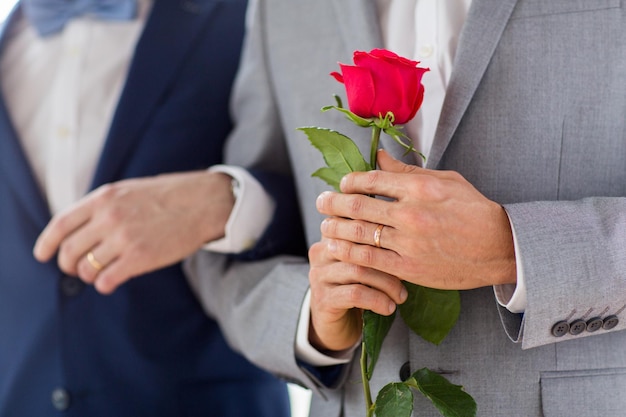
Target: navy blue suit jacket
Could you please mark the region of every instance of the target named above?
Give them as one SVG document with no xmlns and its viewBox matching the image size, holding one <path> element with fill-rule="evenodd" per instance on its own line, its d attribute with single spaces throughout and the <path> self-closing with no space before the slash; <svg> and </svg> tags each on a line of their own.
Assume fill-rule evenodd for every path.
<svg viewBox="0 0 626 417">
<path fill-rule="evenodd" d="M 35 261 L 31 253 L 36 238 L 51 217 L 28 164 L 4 104 L 0 99 L 0 417 L 41 417 L 52 416 L 109 417 L 256 416 L 281 417 L 289 414 L 285 385 L 228 348 L 217 324 L 206 316 L 186 283 L 180 264 L 131 280 L 110 296 L 102 296 L 75 278 L 64 276 L 54 261 L 43 265 Z M 156 0 L 138 46 L 93 182 L 93 187 L 121 179 L 167 172 L 202 169 L 221 161 L 223 140 L 231 127 L 226 106 L 238 60 L 244 28 L 245 0 Z M 281 244 L 270 236 L 266 250 L 277 250 Z M 285 188 L 270 182 L 279 191 L 275 197 L 285 197 Z M 259 177 L 263 181 L 272 181 L 270 177 Z"/>
</svg>

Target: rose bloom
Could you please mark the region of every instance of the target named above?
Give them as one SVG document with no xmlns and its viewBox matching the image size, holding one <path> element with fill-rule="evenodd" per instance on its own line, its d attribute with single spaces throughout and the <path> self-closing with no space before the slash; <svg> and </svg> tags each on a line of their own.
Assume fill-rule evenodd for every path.
<svg viewBox="0 0 626 417">
<path fill-rule="evenodd" d="M 341 73 L 336 72 L 330 73 L 338 81 L 344 83 L 350 111 L 363 118 L 371 118 L 384 117 L 388 112 L 392 112 L 395 117 L 394 124 L 404 124 L 413 118 L 420 107 L 424 96 L 424 88 L 421 82 L 422 75 L 430 69 L 417 67 L 420 62 L 409 60 L 385 49 L 375 49 L 370 52 L 355 51 L 353 56 L 354 66 L 340 63 Z"/>
</svg>

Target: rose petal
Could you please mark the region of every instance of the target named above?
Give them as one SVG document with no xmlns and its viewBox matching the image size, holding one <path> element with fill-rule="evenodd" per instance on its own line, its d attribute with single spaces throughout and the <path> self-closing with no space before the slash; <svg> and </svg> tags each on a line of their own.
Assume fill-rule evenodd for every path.
<svg viewBox="0 0 626 417">
<path fill-rule="evenodd" d="M 342 72 L 348 101 L 349 109 L 359 116 L 366 118 L 372 117 L 371 108 L 375 98 L 375 92 L 374 83 L 370 71 L 366 68 L 345 65 L 341 65 Z"/>
</svg>

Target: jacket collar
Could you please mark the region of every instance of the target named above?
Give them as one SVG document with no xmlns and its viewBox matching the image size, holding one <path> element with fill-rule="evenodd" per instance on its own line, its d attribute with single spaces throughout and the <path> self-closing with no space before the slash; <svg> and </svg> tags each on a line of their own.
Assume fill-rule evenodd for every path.
<svg viewBox="0 0 626 417">
<path fill-rule="evenodd" d="M 466 23 L 461 34 L 453 69 L 447 90 L 437 130 L 427 163 L 427 168 L 436 168 L 453 136 L 485 72 L 502 34 L 508 22 L 517 0 L 473 0 Z"/>
<path fill-rule="evenodd" d="M 215 0 L 156 0 L 149 18 L 137 46 L 122 95 L 118 104 L 92 184 L 92 188 L 119 178 L 121 169 L 130 157 L 143 133 L 149 125 L 149 121 L 167 90 L 168 86 L 173 82 L 189 48 L 194 44 L 194 39 L 202 32 L 208 18 L 213 14 L 219 1 Z"/>
<path fill-rule="evenodd" d="M 12 192 L 20 203 L 24 212 L 34 220 L 38 228 L 42 229 L 50 216 L 48 207 L 24 153 L 17 133 L 11 119 L 3 96 L 0 93 L 0 175 L 2 175 L 2 181 L 7 183 Z M 10 26 L 19 16 L 21 9 L 17 6 L 0 28 L 0 54 L 4 46 Z"/>
</svg>

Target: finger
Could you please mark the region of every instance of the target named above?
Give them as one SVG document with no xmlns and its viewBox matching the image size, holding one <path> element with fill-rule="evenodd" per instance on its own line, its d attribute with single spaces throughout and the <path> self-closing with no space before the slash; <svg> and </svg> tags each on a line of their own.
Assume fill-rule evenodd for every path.
<svg viewBox="0 0 626 417">
<path fill-rule="evenodd" d="M 100 244 L 94 247 L 77 260 L 76 267 L 78 277 L 86 283 L 91 284 L 95 283 L 98 277 L 111 267 L 117 256 L 115 252 L 109 249 L 110 246 Z"/>
<path fill-rule="evenodd" d="M 378 314 L 386 316 L 392 314 L 396 309 L 398 303 L 391 298 L 384 292 L 371 288 L 365 285 L 355 284 L 350 285 L 345 285 L 337 287 L 330 298 L 333 302 L 333 307 L 348 310 L 352 308 L 356 308 L 364 310 L 370 310 Z"/>
<path fill-rule="evenodd" d="M 392 226 L 357 220 L 352 220 L 340 217 L 329 217 L 322 222 L 321 226 L 322 236 L 325 238 L 339 239 L 386 249 L 394 250 L 393 243 L 396 239 L 395 237 L 396 231 Z"/>
<path fill-rule="evenodd" d="M 45 262 L 51 259 L 53 255 L 57 252 L 63 241 L 71 234 L 86 223 L 90 217 L 90 212 L 84 204 L 79 204 L 56 216 L 55 215 L 38 237 L 33 249 L 33 253 L 36 259 L 41 262 Z"/>
<path fill-rule="evenodd" d="M 380 169 L 385 171 L 399 173 L 416 173 L 423 169 L 415 165 L 406 164 L 392 157 L 388 152 L 383 149 L 379 149 L 377 153 L 377 161 Z"/>
<path fill-rule="evenodd" d="M 366 245 L 357 244 L 345 240 L 331 239 L 328 245 L 328 252 L 338 260 L 345 263 L 357 265 L 364 268 L 377 270 L 390 276 L 395 276 L 393 272 L 402 270 L 403 259 L 399 254 L 393 251 Z M 414 272 L 419 273 L 419 271 Z"/>
<path fill-rule="evenodd" d="M 178 261 L 177 259 L 171 259 L 160 258 L 155 260 L 154 257 L 148 257 L 144 255 L 132 248 L 126 248 L 123 253 L 119 254 L 105 269 L 98 274 L 94 283 L 95 289 L 102 294 L 111 294 L 120 286 L 131 279 L 149 272 L 172 264 Z"/>
<path fill-rule="evenodd" d="M 404 286 L 401 281 L 396 277 L 375 269 L 367 268 L 353 263 L 337 262 L 321 267 L 312 267 L 309 274 L 309 278 L 312 291 L 319 289 L 334 288 L 345 286 L 362 286 L 368 290 L 373 290 L 382 294 L 396 304 L 402 304 L 406 299 L 406 291 Z M 339 305 L 332 305 L 336 308 L 348 309 L 351 308 L 357 308 L 372 309 L 371 305 L 355 304 L 353 299 L 343 299 Z M 337 301 L 329 297 L 327 301 L 330 303 Z"/>
<path fill-rule="evenodd" d="M 85 257 L 90 250 L 100 244 L 100 240 L 102 235 L 97 227 L 91 222 L 87 222 L 67 236 L 59 245 L 57 261 L 60 269 L 68 274 L 74 275 L 78 275 L 78 265 Z M 97 258 L 103 261 L 107 261 L 102 258 Z"/>
<path fill-rule="evenodd" d="M 420 197 L 425 197 L 437 192 L 437 186 L 444 180 L 458 180 L 462 178 L 458 173 L 451 171 L 445 171 L 431 170 L 405 164 L 389 157 L 386 161 L 383 157 L 381 168 L 392 167 L 391 171 L 382 169 L 363 172 L 352 172 L 343 177 L 340 184 L 341 191 L 346 194 L 359 194 L 384 196 L 396 200 L 403 201 L 407 196 Z"/>
<path fill-rule="evenodd" d="M 135 276 L 140 275 L 140 273 L 134 274 L 129 274 L 125 263 L 118 258 L 111 263 L 107 268 L 97 275 L 94 285 L 95 289 L 100 293 L 106 295 L 112 294 L 117 288 Z"/>
<path fill-rule="evenodd" d="M 362 220 L 374 223 L 384 223 L 390 218 L 391 202 L 370 197 L 362 194 L 345 194 L 327 191 L 320 194 L 316 201 L 317 210 L 322 214 L 335 217 L 342 217 L 357 220 Z"/>
<path fill-rule="evenodd" d="M 402 292 L 403 286 L 398 279 L 387 276 L 379 271 L 362 271 L 358 279 L 346 277 L 354 270 L 355 266 L 337 262 L 332 268 L 327 268 L 325 272 L 312 270 L 310 274 L 311 286 L 311 298 L 312 308 L 322 313 L 333 321 L 346 314 L 346 311 L 356 308 L 360 309 L 371 310 L 379 314 L 388 315 L 395 311 L 397 305 L 405 301 L 406 297 Z M 342 284 L 336 281 L 332 285 L 324 279 L 320 279 L 316 274 L 327 274 L 337 277 L 344 277 Z M 398 284 L 391 283 L 394 279 Z"/>
<path fill-rule="evenodd" d="M 419 167 L 415 165 L 406 164 L 394 158 L 384 149 L 380 149 L 377 154 L 378 158 L 378 165 L 382 171 L 405 174 L 415 174 L 430 175 L 440 179 L 453 179 L 459 175 L 453 171 L 445 170 L 433 170 Z"/>
</svg>

